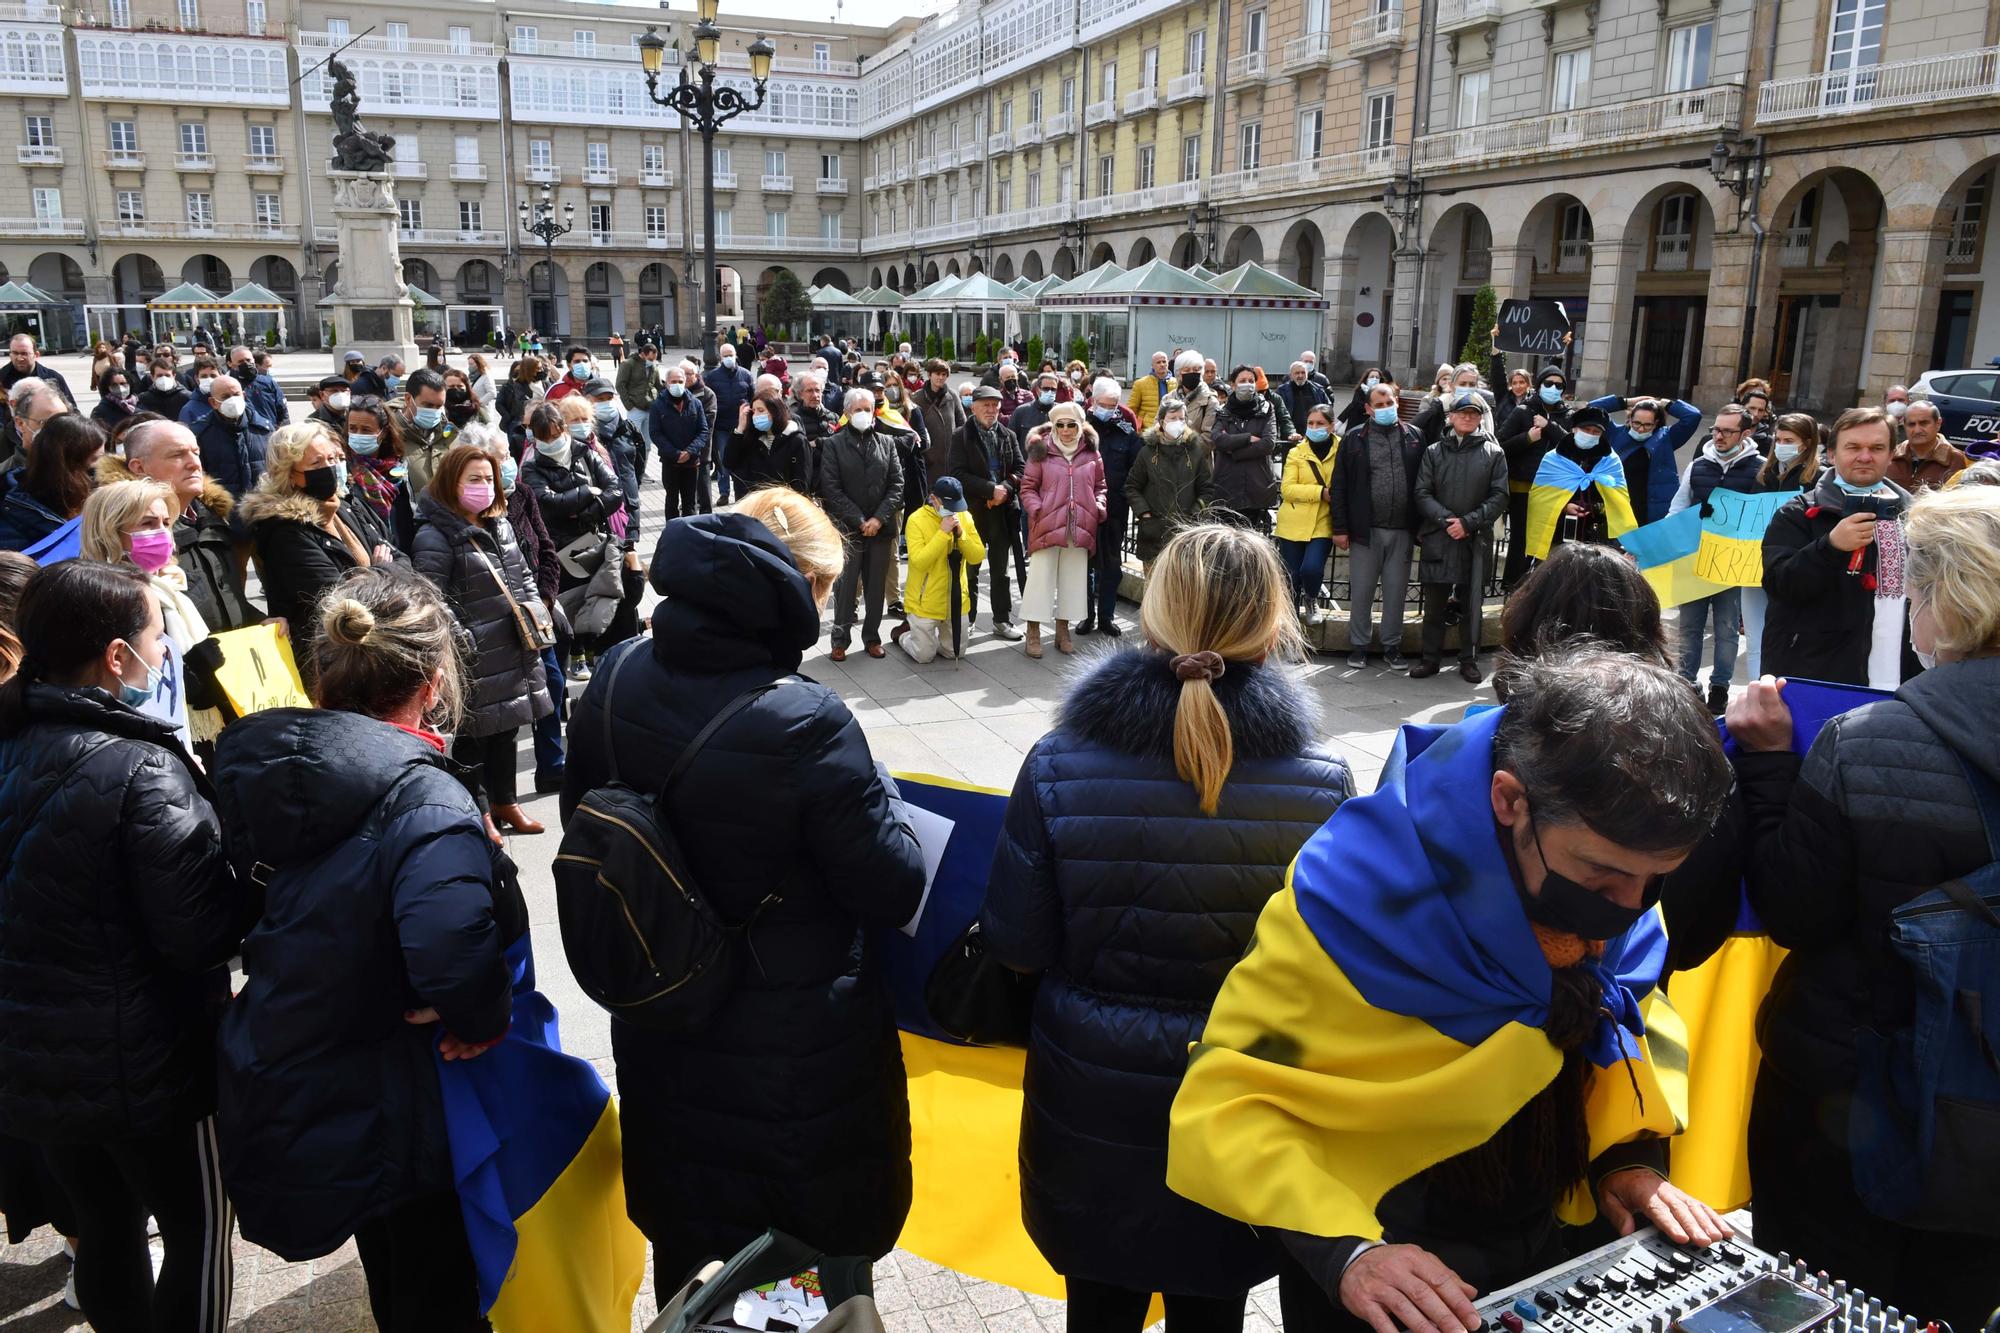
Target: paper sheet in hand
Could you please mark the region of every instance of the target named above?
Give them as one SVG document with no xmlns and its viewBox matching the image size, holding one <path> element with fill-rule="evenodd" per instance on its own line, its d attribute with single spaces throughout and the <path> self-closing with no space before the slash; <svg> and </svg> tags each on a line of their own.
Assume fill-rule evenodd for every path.
<svg viewBox="0 0 2000 1333">
<path fill-rule="evenodd" d="M 934 882 L 955 825 L 954 821 L 921 807 L 899 801 L 902 814 L 919 841 L 924 863 L 924 892 L 916 913 L 900 930 L 904 935 L 914 937 L 921 921 Z"/>
</svg>

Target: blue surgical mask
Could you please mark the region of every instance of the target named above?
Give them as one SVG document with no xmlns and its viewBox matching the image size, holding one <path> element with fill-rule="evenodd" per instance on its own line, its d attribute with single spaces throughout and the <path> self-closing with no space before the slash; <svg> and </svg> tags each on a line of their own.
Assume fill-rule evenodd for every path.
<svg viewBox="0 0 2000 1333">
<path fill-rule="evenodd" d="M 377 453 L 379 446 L 379 436 L 374 434 L 362 434 L 350 433 L 347 442 L 350 449 L 359 456 L 372 457 Z"/>
<path fill-rule="evenodd" d="M 1553 405 L 1562 399 L 1562 390 L 1561 386 L 1554 384 L 1540 386 L 1539 395 L 1542 402 Z"/>
<path fill-rule="evenodd" d="M 737 364 L 737 360 L 735 356 L 731 355 L 726 355 L 720 358 L 720 363 L 723 368 L 733 370 Z"/>
<path fill-rule="evenodd" d="M 512 458 L 502 460 L 501 469 L 501 485 L 503 490 L 510 491 L 515 487 L 518 478 L 519 466 Z"/>
<path fill-rule="evenodd" d="M 959 395 L 962 406 L 969 409 L 973 400 L 971 395 L 969 393 Z"/>
<path fill-rule="evenodd" d="M 1046 407 L 1052 405 L 1056 399 L 1056 395 L 1054 391 L 1050 390 L 1043 390 L 1037 395 L 1037 400 L 1040 405 Z"/>
<path fill-rule="evenodd" d="M 1596 448 L 1601 444 L 1602 438 L 1601 434 L 1577 432 L 1573 437 L 1576 447 L 1581 450 L 1588 451 Z"/>
<path fill-rule="evenodd" d="M 764 412 L 751 416 L 751 423 L 756 432 L 768 432 L 772 427 L 772 417 Z"/>
<path fill-rule="evenodd" d="M 587 440 L 591 437 L 593 430 L 592 422 L 576 422 L 569 425 L 568 430 L 570 435 L 574 440 L 581 441 Z"/>
<path fill-rule="evenodd" d="M 403 381 L 401 376 L 393 375 L 388 375 L 384 380 L 386 391 L 390 394 L 394 394 L 401 385 Z"/>
<path fill-rule="evenodd" d="M 1305 431 L 1306 438 L 1313 443 L 1325 443 L 1330 437 L 1330 430 L 1325 427 L 1309 427 Z"/>
<path fill-rule="evenodd" d="M 1395 425 L 1399 418 L 1399 407 L 1393 404 L 1374 408 L 1371 413 L 1371 419 L 1377 424 L 1384 426 Z"/>
<path fill-rule="evenodd" d="M 412 418 L 413 422 L 418 428 L 427 430 L 435 428 L 443 419 L 444 413 L 441 408 L 433 407 L 418 407 L 413 410 Z"/>
<path fill-rule="evenodd" d="M 119 701 L 129 707 L 138 708 L 148 702 L 157 691 L 163 672 L 161 668 L 145 663 L 133 646 L 127 640 L 119 640 L 122 645 L 146 666 L 146 683 L 144 688 L 133 686 L 121 679 L 119 687 Z"/>
<path fill-rule="evenodd" d="M 623 419 L 624 415 L 621 404 L 615 401 L 608 401 L 593 405 L 593 410 L 596 420 L 610 426 L 614 426 Z"/>
<path fill-rule="evenodd" d="M 1119 409 L 1112 407 L 1100 407 L 1092 408 L 1092 415 L 1101 421 L 1108 423 L 1116 419 L 1119 415 Z"/>
<path fill-rule="evenodd" d="M 670 396 L 677 398 L 683 397 L 686 392 L 685 385 L 680 383 L 670 383 L 667 387 Z"/>
<path fill-rule="evenodd" d="M 1629 428 L 1628 435 L 1631 440 L 1638 443 L 1643 443 L 1651 439 L 1655 432 L 1652 428 Z"/>
<path fill-rule="evenodd" d="M 1865 486 L 1861 486 L 1850 483 L 1836 474 L 1834 479 L 1837 487 L 1844 493 L 1851 496 L 1858 496 L 1874 494 L 1882 489 L 1882 483 L 1878 482 Z"/>
<path fill-rule="evenodd" d="M 1788 466 L 1796 459 L 1800 452 L 1800 445 L 1780 441 L 1773 444 L 1773 451 L 1776 458 L 1782 465 Z"/>
</svg>

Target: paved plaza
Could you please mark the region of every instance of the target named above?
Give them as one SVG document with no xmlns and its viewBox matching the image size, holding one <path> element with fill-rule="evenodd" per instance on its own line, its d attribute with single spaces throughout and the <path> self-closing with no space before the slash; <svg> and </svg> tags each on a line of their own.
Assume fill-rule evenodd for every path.
<svg viewBox="0 0 2000 1333">
<path fill-rule="evenodd" d="M 971 633 L 963 661 L 914 666 L 897 650 L 878 661 L 858 652 L 839 665 L 828 660 L 824 639 L 807 657 L 802 670 L 839 693 L 862 724 L 876 758 L 897 772 L 931 774 L 1004 790 L 1010 788 L 1029 746 L 1052 727 L 1069 675 L 1113 644 L 1104 636 L 1078 637 L 1075 657 L 1064 658 L 1051 647 L 1039 662 L 982 630 Z M 1320 656 L 1300 670 L 1322 706 L 1322 734 L 1349 758 L 1360 792 L 1372 789 L 1401 721 L 1456 721 L 1470 701 L 1492 699 L 1491 685 L 1471 688 L 1451 671 L 1421 682 L 1380 669 L 1349 670 L 1343 656 Z M 899 1250 L 877 1266 L 877 1299 L 891 1333 L 1061 1333 L 1063 1303 L 971 1278 Z M 358 1333 L 376 1327 L 368 1314 L 363 1276 L 352 1245 L 311 1263 L 290 1264 L 238 1239 L 232 1328 L 248 1333 Z M 524 808 L 551 831 L 510 840 L 530 906 L 540 987 L 559 1009 L 565 1046 L 613 1078 L 607 1015 L 583 996 L 568 972 L 560 944 L 550 862 L 558 842 L 556 796 L 526 797 L 533 755 L 522 745 Z M 61 1305 L 67 1267 L 57 1238 L 45 1228 L 20 1245 L 0 1246 L 0 1332 L 47 1333 L 88 1328 L 81 1316 Z M 1246 1317 L 1246 1333 L 1280 1327 L 1274 1286 L 1254 1293 Z M 660 528 L 664 497 L 656 475 L 645 486 L 643 529 L 648 547 Z M 1136 607 L 1123 603 L 1120 618 L 1127 644 L 1137 639 Z M 641 1329 L 654 1312 L 649 1294 L 642 1294 L 633 1329 Z M 297 371 L 281 366 L 280 377 L 303 376 L 309 358 L 323 363 L 323 354 L 299 354 Z M 70 381 L 83 397 L 81 373 Z"/>
</svg>

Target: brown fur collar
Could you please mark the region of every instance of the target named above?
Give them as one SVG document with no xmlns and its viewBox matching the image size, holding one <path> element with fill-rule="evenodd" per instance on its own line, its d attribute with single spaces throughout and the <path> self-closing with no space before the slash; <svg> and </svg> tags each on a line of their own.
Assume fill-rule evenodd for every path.
<svg viewBox="0 0 2000 1333">
<path fill-rule="evenodd" d="M 202 492 L 199 497 L 202 504 L 218 518 L 227 519 L 237 504 L 225 487 L 210 477 L 204 476 Z M 99 459 L 96 468 L 99 485 L 106 485 L 116 482 L 144 479 L 133 472 L 122 457 L 107 453 Z"/>
</svg>

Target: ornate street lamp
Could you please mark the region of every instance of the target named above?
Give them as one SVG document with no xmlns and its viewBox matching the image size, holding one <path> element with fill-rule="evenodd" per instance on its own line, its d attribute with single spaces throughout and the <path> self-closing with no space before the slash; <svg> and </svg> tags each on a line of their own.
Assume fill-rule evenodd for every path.
<svg viewBox="0 0 2000 1333">
<path fill-rule="evenodd" d="M 553 253 L 554 244 L 557 239 L 573 230 L 575 209 L 574 201 L 566 201 L 563 207 L 563 222 L 555 220 L 552 185 L 545 183 L 539 201 L 532 207 L 525 197 L 518 202 L 518 214 L 523 231 L 541 241 L 545 250 L 545 259 L 549 280 L 552 316 L 555 293 Z"/>
<path fill-rule="evenodd" d="M 663 66 L 666 42 L 651 26 L 638 41 L 648 95 L 655 103 L 675 110 L 698 130 L 702 138 L 704 171 L 704 263 L 706 274 L 703 364 L 713 366 L 718 356 L 717 315 L 718 269 L 717 265 L 714 190 L 714 138 L 718 128 L 732 118 L 760 107 L 765 101 L 766 87 L 776 47 L 761 35 L 748 48 L 755 98 L 750 98 L 733 86 L 716 84 L 721 33 L 715 22 L 720 0 L 699 0 L 699 21 L 693 31 L 697 76 L 693 80 L 683 64 L 676 84 L 663 94 L 657 84 Z"/>
</svg>

